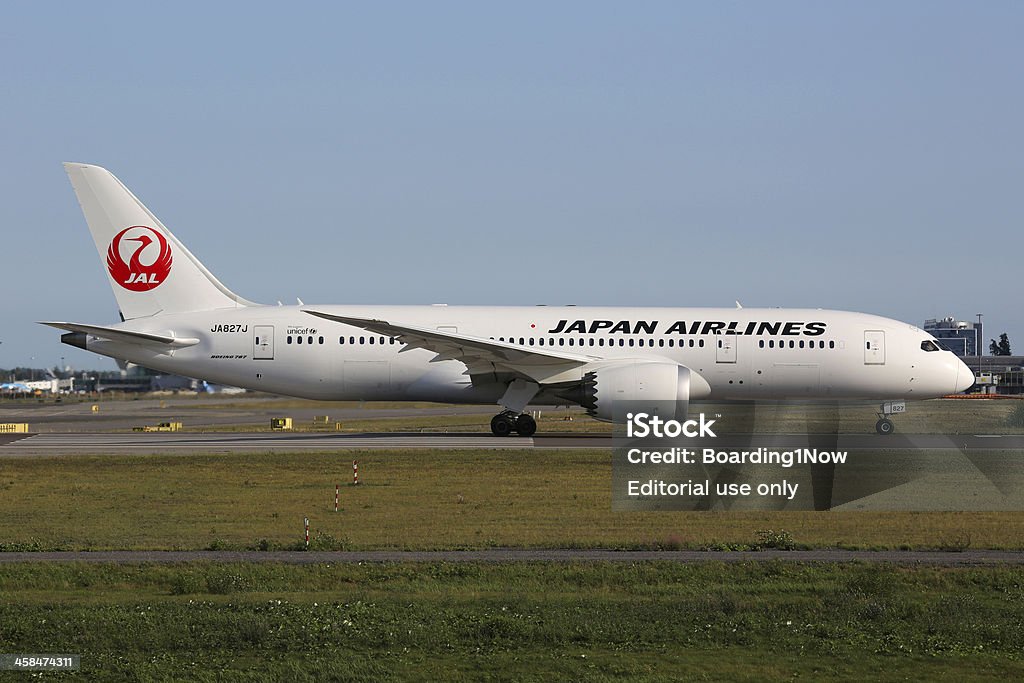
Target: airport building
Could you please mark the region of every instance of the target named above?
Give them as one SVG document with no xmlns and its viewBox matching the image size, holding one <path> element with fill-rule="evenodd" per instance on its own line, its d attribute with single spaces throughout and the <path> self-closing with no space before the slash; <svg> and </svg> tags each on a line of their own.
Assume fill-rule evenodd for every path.
<svg viewBox="0 0 1024 683">
<path fill-rule="evenodd" d="M 941 319 L 929 319 L 925 321 L 923 328 L 927 332 L 940 341 L 947 348 L 961 358 L 975 357 L 979 356 L 979 349 L 985 352 L 983 330 L 981 322 L 957 321 L 952 315 Z"/>
<path fill-rule="evenodd" d="M 976 384 L 970 393 L 1015 394 L 1024 394 L 1024 356 L 1002 356 L 990 355 L 983 331 L 982 323 L 957 320 L 952 315 L 944 318 L 926 320 L 923 326 L 924 330 L 939 340 L 942 344 L 965 362 L 974 372 L 977 379 Z"/>
<path fill-rule="evenodd" d="M 994 356 L 990 355 L 972 358 L 964 358 L 964 362 L 975 372 L 977 383 L 973 392 L 1013 395 L 1024 394 L 1024 356 Z"/>
<path fill-rule="evenodd" d="M 38 391 L 51 394 L 70 393 L 74 391 L 74 378 L 58 379 L 57 377 L 44 380 L 25 381 L 24 384 L 34 391 Z"/>
<path fill-rule="evenodd" d="M 128 369 L 119 371 L 94 373 L 90 376 L 82 380 L 81 385 L 85 391 L 98 393 L 111 392 L 144 393 L 154 391 L 191 391 L 196 390 L 198 383 L 193 379 L 162 373 L 139 366 L 131 365 Z"/>
</svg>

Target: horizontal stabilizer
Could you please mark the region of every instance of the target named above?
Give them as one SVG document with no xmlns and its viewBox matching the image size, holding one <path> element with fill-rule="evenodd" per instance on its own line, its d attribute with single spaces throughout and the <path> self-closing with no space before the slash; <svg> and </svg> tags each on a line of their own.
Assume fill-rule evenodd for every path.
<svg viewBox="0 0 1024 683">
<path fill-rule="evenodd" d="M 153 347 L 163 350 L 169 350 L 188 347 L 200 343 L 198 338 L 186 338 L 133 331 L 110 327 L 66 322 L 43 322 L 38 323 L 70 332 L 76 332 L 115 342 Z"/>
</svg>

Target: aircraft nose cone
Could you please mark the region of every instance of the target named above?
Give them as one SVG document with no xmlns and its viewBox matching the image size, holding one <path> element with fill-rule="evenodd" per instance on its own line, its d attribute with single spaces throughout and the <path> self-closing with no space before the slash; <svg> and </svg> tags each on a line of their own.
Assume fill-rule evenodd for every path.
<svg viewBox="0 0 1024 683">
<path fill-rule="evenodd" d="M 958 364 L 955 382 L 955 388 L 953 393 L 959 393 L 968 389 L 974 385 L 975 381 L 975 376 L 973 371 L 963 362 L 958 360 Z"/>
</svg>

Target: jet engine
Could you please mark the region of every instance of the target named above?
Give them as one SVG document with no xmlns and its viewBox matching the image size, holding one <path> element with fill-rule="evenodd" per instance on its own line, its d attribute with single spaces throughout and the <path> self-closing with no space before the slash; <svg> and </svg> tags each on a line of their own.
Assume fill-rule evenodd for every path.
<svg viewBox="0 0 1024 683">
<path fill-rule="evenodd" d="M 559 394 L 563 398 L 574 401 L 587 409 L 588 414 L 601 421 L 626 422 L 625 413 L 645 412 L 658 415 L 664 419 L 682 419 L 686 416 L 689 400 L 705 398 L 711 395 L 711 387 L 700 374 L 685 366 L 670 362 L 634 360 L 617 362 L 592 368 L 586 372 L 581 383 L 569 391 Z"/>
</svg>

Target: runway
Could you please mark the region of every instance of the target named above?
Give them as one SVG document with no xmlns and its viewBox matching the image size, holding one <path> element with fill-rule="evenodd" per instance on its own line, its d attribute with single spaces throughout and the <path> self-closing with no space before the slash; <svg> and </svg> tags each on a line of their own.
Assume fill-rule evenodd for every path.
<svg viewBox="0 0 1024 683">
<path fill-rule="evenodd" d="M 429 404 L 364 404 L 349 402 L 323 404 L 272 397 L 235 397 L 182 396 L 89 402 L 0 404 L 0 422 L 28 422 L 33 434 L 0 434 L 0 456 L 111 454 L 286 452 L 398 449 L 612 449 L 612 435 L 595 424 L 592 432 L 563 431 L 566 419 L 588 420 L 579 409 L 544 408 L 546 420 L 533 438 L 492 436 L 486 429 L 494 406 L 444 406 Z M 984 449 L 1024 451 L 1024 434 L 912 434 L 898 431 L 884 438 L 866 431 L 858 434 L 719 434 L 716 439 L 686 440 L 685 447 L 746 450 L 758 447 L 785 450 L 809 447 L 830 450 Z M 930 431 L 937 432 L 954 423 L 953 402 L 941 402 L 929 407 L 937 413 Z M 190 431 L 146 433 L 133 432 L 131 428 L 165 421 L 179 421 Z M 271 417 L 290 415 L 304 429 L 293 432 L 266 432 Z M 308 427 L 319 422 L 359 425 L 355 431 L 308 431 Z M 429 418 L 430 426 L 419 432 L 404 423 Z M 869 428 L 874 417 L 868 414 L 864 427 Z"/>
<path fill-rule="evenodd" d="M 844 563 L 863 562 L 920 566 L 962 567 L 1012 565 L 1024 565 L 1024 552 L 970 550 L 961 552 L 808 550 L 804 551 L 765 550 L 761 551 L 636 551 L 549 549 L 492 549 L 477 551 L 367 551 L 311 552 L 159 551 L 59 552 L 0 552 L 0 564 L 43 562 L 68 562 L 126 564 L 177 564 L 190 562 L 316 564 L 349 563 L 435 563 L 440 562 L 515 563 L 544 562 L 548 563 L 617 562 L 731 563 L 780 561 L 796 563 Z"/>
<path fill-rule="evenodd" d="M 194 429 L 236 429 L 250 427 L 254 430 L 267 426 L 273 417 L 292 416 L 296 424 L 313 422 L 316 416 L 329 416 L 329 421 L 398 420 L 409 418 L 435 418 L 442 422 L 447 418 L 475 418 L 485 426 L 495 411 L 495 407 L 470 405 L 442 406 L 431 404 L 361 404 L 354 402 L 329 402 L 323 406 L 311 401 L 289 400 L 271 397 L 249 398 L 212 398 L 200 396 L 174 396 L 161 399 L 152 398 L 74 403 L 0 403 L 0 422 L 29 422 L 33 432 L 50 433 L 68 433 L 114 431 L 130 431 L 133 427 L 165 421 L 179 421 Z"/>
<path fill-rule="evenodd" d="M 531 438 L 517 437 L 497 437 L 484 433 L 419 433 L 399 432 L 354 434 L 322 432 L 275 433 L 265 432 L 195 433 L 183 432 L 161 433 L 96 433 L 53 433 L 22 435 L 5 435 L 0 441 L 0 455 L 117 454 L 266 452 L 304 452 L 346 450 L 416 449 L 612 449 L 613 440 L 610 434 L 538 434 Z M 851 450 L 906 450 L 927 449 L 1024 450 L 1024 435 L 948 435 L 921 434 L 880 436 L 871 435 L 741 434 L 721 436 L 715 439 L 689 440 L 687 446 L 723 450 L 749 449 L 755 447 L 789 450 L 810 447 Z"/>
<path fill-rule="evenodd" d="M 249 452 L 307 452 L 341 450 L 419 449 L 441 448 L 448 449 L 506 449 L 535 447 L 533 440 L 514 437 L 499 438 L 486 434 L 419 434 L 249 433 L 112 433 L 67 434 L 35 434 L 0 447 L 0 454 L 121 454 Z M 593 446 L 581 443 L 580 448 Z"/>
</svg>

